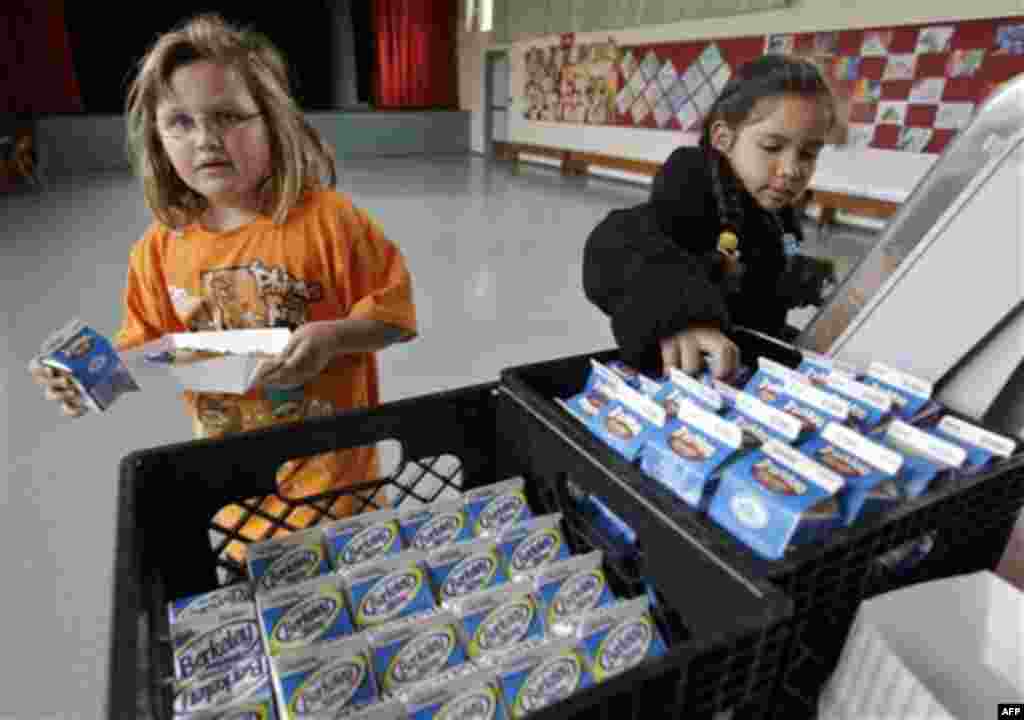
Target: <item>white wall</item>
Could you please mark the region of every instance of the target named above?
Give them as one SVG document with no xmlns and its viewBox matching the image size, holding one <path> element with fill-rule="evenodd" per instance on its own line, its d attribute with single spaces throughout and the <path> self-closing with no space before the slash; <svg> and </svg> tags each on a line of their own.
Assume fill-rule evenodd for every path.
<svg viewBox="0 0 1024 720">
<path fill-rule="evenodd" d="M 808 32 L 999 17 L 1021 14 L 1021 0 L 894 0 L 794 0 L 790 9 L 613 32 L 618 45 L 625 45 L 784 33 Z M 524 51 L 529 46 L 558 44 L 557 35 L 507 47 L 510 54 L 512 95 L 516 96 L 509 113 L 509 141 L 539 144 L 661 162 L 680 144 L 696 144 L 696 134 L 677 131 L 613 128 L 528 121 L 523 117 Z M 935 160 L 934 155 L 874 149 L 842 150 L 829 148 L 822 156 L 812 186 L 844 192 L 860 189 L 879 198 L 901 201 Z M 460 96 L 463 108 L 472 111 L 471 147 L 478 152 L 482 149 L 484 51 L 491 47 L 489 34 L 466 34 L 463 29 L 460 38 Z M 607 39 L 609 33 L 583 33 L 576 36 L 577 44 Z"/>
</svg>

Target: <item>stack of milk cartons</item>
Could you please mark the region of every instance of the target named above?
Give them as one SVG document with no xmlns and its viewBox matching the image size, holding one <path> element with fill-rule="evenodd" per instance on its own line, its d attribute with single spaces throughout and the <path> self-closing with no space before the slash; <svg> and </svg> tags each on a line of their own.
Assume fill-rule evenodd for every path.
<svg viewBox="0 0 1024 720">
<path fill-rule="evenodd" d="M 615 362 L 605 366 L 592 360 L 592 372 L 583 392 L 560 403 L 608 445 L 686 503 L 707 514 L 755 552 L 768 559 L 781 559 L 790 547 L 827 538 L 833 530 L 875 517 L 901 502 L 922 495 L 936 479 L 951 479 L 989 468 L 1015 451 L 1014 443 L 949 414 L 931 399 L 932 384 L 883 364 L 873 362 L 864 373 L 838 360 L 808 353 L 795 370 L 759 357 L 756 371 L 740 385 L 713 379 L 707 372 L 699 380 L 673 369 L 667 377 L 653 381 Z"/>
<path fill-rule="evenodd" d="M 646 601 L 617 601 L 604 574 L 601 551 L 572 556 L 559 514 L 534 516 L 527 502 L 522 477 L 466 492 L 462 497 L 410 509 L 387 509 L 338 521 L 250 546 L 247 563 L 251 582 L 192 599 L 209 607 L 210 626 L 232 641 L 204 641 L 198 629 L 176 646 L 175 659 L 183 694 L 181 717 L 219 718 L 184 713 L 259 707 L 267 718 L 359 717 L 368 719 L 430 717 L 493 708 L 497 717 L 518 717 L 666 651 Z M 184 612 L 180 603 L 172 606 L 172 616 L 181 619 Z M 217 694 L 201 689 L 216 686 Z"/>
</svg>

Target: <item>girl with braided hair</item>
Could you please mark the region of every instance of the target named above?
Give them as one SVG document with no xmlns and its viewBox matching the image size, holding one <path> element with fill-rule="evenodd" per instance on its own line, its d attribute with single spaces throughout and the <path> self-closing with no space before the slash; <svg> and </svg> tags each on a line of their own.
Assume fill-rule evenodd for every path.
<svg viewBox="0 0 1024 720">
<path fill-rule="evenodd" d="M 584 250 L 583 285 L 588 299 L 609 316 L 623 361 L 658 376 L 674 366 L 694 375 L 702 369 L 705 357 L 714 376 L 726 378 L 737 368 L 740 353 L 728 335 L 738 325 L 785 339 L 793 339 L 785 320 L 790 309 L 821 303 L 824 284 L 832 279 L 831 264 L 798 253 L 803 238 L 796 212 L 815 169 L 817 157 L 837 122 L 835 99 L 814 63 L 794 57 L 766 55 L 741 67 L 723 89 L 705 117 L 699 145 L 676 148 L 656 175 L 649 201 L 633 208 L 613 211 L 591 232 Z"/>
</svg>

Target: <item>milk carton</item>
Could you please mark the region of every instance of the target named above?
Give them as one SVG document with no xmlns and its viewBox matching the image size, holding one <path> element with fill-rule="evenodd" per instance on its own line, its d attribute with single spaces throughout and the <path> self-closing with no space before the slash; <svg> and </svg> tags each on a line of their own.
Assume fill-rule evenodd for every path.
<svg viewBox="0 0 1024 720">
<path fill-rule="evenodd" d="M 273 658 L 274 679 L 274 692 L 284 720 L 297 720 L 314 717 L 339 717 L 343 714 L 374 704 L 380 699 L 373 669 L 370 663 L 370 648 L 367 638 L 363 634 L 325 642 Z"/>
<path fill-rule="evenodd" d="M 70 380 L 87 406 L 98 412 L 108 410 L 121 394 L 140 390 L 126 365 L 108 340 L 78 319 L 74 319 L 70 323 L 47 339 L 36 358 L 37 362 L 44 366 L 68 373 Z"/>
<path fill-rule="evenodd" d="M 399 522 L 404 542 L 406 547 L 428 553 L 455 543 L 472 539 L 473 535 L 470 521 L 463 499 L 432 504 L 400 513 Z"/>
<path fill-rule="evenodd" d="M 505 530 L 521 522 L 530 520 L 533 516 L 525 494 L 525 481 L 521 476 L 504 481 L 467 491 L 463 496 L 465 507 L 473 537 L 497 537 Z"/>
<path fill-rule="evenodd" d="M 1004 459 L 1010 457 L 1016 448 L 1013 441 L 950 415 L 946 415 L 934 428 L 926 431 L 940 438 L 953 443 L 966 450 L 965 468 L 970 472 L 977 472 L 988 468 L 995 459 Z"/>
<path fill-rule="evenodd" d="M 175 720 L 196 720 L 210 718 L 245 718 L 244 711 L 254 712 L 258 710 L 271 713 L 252 717 L 273 717 L 273 698 L 271 684 L 271 668 L 267 656 L 258 653 L 237 662 L 218 672 L 205 674 L 179 686 L 173 692 L 172 707 Z"/>
<path fill-rule="evenodd" d="M 603 409 L 618 396 L 618 388 L 626 384 L 624 379 L 609 367 L 591 359 L 591 372 L 582 392 L 563 401 L 559 398 L 559 403 L 593 431 L 597 430 L 597 424 L 599 416 Z"/>
<path fill-rule="evenodd" d="M 856 380 L 859 373 L 855 366 L 837 358 L 831 358 L 808 351 L 802 351 L 803 358 L 796 371 L 805 375 L 812 384 L 821 387 L 826 386 L 828 377 L 834 373 L 838 373 L 851 380 Z"/>
<path fill-rule="evenodd" d="M 832 393 L 848 402 L 850 411 L 849 422 L 850 426 L 861 433 L 868 433 L 888 419 L 892 409 L 892 396 L 876 387 L 858 382 L 839 372 L 833 372 L 825 377 L 821 389 Z"/>
<path fill-rule="evenodd" d="M 586 657 L 575 638 L 556 638 L 540 641 L 536 640 L 526 642 L 514 650 L 489 656 L 482 663 L 485 667 L 494 668 L 498 674 L 505 704 L 512 718 L 522 718 L 531 713 L 559 702 L 576 693 L 593 685 Z"/>
<path fill-rule="evenodd" d="M 253 544 L 248 548 L 247 561 L 249 574 L 257 594 L 324 575 L 331 572 L 321 527 L 314 527 L 299 532 Z"/>
<path fill-rule="evenodd" d="M 565 637 L 574 634 L 580 617 L 589 611 L 612 603 L 615 599 L 602 568 L 603 555 L 599 550 L 553 563 L 541 569 L 536 576 L 535 584 L 544 609 L 544 619 L 545 631 L 549 634 Z"/>
<path fill-rule="evenodd" d="M 887 427 L 881 443 L 901 454 L 903 458 L 903 466 L 899 481 L 902 497 L 915 498 L 924 493 L 939 475 L 949 470 L 962 468 L 966 460 L 966 452 L 963 448 L 899 420 L 894 420 Z"/>
<path fill-rule="evenodd" d="M 238 583 L 209 592 L 190 596 L 168 603 L 168 620 L 170 625 L 183 621 L 188 621 L 201 618 L 219 612 L 239 609 L 248 610 L 255 616 L 255 608 L 252 589 L 247 583 Z"/>
<path fill-rule="evenodd" d="M 403 693 L 409 720 L 505 720 L 506 714 L 497 675 L 494 669 L 472 667 L 471 671 L 456 674 L 455 678 L 438 677 L 411 687 Z"/>
<path fill-rule="evenodd" d="M 520 581 L 466 595 L 453 604 L 452 609 L 460 620 L 468 653 L 471 659 L 477 660 L 481 657 L 510 648 L 530 639 L 543 637 L 542 611 L 532 583 L 528 581 Z"/>
<path fill-rule="evenodd" d="M 654 397 L 662 406 L 670 418 L 678 415 L 680 407 L 679 400 L 684 398 L 689 401 L 710 412 L 717 413 L 723 409 L 724 403 L 720 392 L 714 388 L 705 384 L 676 368 L 669 368 L 669 382 L 665 383 Z"/>
<path fill-rule="evenodd" d="M 504 559 L 495 540 L 490 538 L 482 538 L 477 540 L 458 544 L 436 551 L 427 557 L 426 565 L 437 601 L 442 607 L 449 608 L 461 597 L 505 583 L 507 579 Z"/>
<path fill-rule="evenodd" d="M 900 371 L 879 362 L 874 362 L 869 366 L 862 383 L 878 388 L 890 396 L 892 403 L 892 413 L 898 418 L 907 422 L 923 409 L 933 394 L 933 386 L 931 382 Z"/>
<path fill-rule="evenodd" d="M 651 615 L 648 598 L 642 596 L 636 599 L 617 602 L 609 606 L 588 612 L 580 621 L 578 633 L 589 663 L 588 667 L 595 682 L 599 683 L 634 667 L 648 658 L 662 657 L 667 651 L 667 647 Z"/>
<path fill-rule="evenodd" d="M 397 555 L 405 548 L 401 536 L 397 511 L 390 508 L 326 524 L 322 528 L 330 565 L 335 571 L 350 568 L 365 562 Z"/>
<path fill-rule="evenodd" d="M 678 398 L 678 414 L 669 421 L 662 430 L 652 435 L 642 453 L 641 466 L 644 472 L 668 488 L 680 498 L 695 507 L 699 507 L 711 477 L 742 445 L 742 431 L 739 426 L 705 409 L 685 398 Z"/>
<path fill-rule="evenodd" d="M 743 391 L 736 391 L 731 407 L 724 413 L 724 418 L 738 426 L 742 432 L 744 450 L 755 449 L 768 440 L 772 439 L 788 444 L 794 444 L 802 433 L 803 425 L 799 419 L 768 404 L 755 396 Z"/>
<path fill-rule="evenodd" d="M 513 581 L 533 577 L 537 570 L 546 565 L 569 556 L 569 548 L 561 526 L 562 514 L 556 513 L 535 518 L 510 529 L 499 539 L 499 549 L 505 560 L 506 573 L 509 579 Z"/>
<path fill-rule="evenodd" d="M 260 627 L 254 609 L 241 608 L 209 614 L 189 621 L 181 621 L 170 628 L 175 680 L 178 687 L 206 675 L 221 672 L 241 661 L 265 654 Z"/>
<path fill-rule="evenodd" d="M 727 468 L 710 506 L 709 516 L 758 554 L 769 559 L 780 559 L 789 545 L 818 539 L 839 524 L 839 509 L 836 497 L 845 484 L 838 475 L 789 446 L 772 440 Z"/>
<path fill-rule="evenodd" d="M 811 435 L 822 430 L 830 420 L 846 424 L 850 413 L 848 402 L 834 395 L 819 390 L 812 385 L 807 377 L 767 358 L 760 358 L 758 370 L 744 389 L 749 393 L 755 395 L 765 403 L 792 415 L 801 421 L 803 428 L 799 442 Z"/>
<path fill-rule="evenodd" d="M 844 480 L 844 486 L 838 495 L 843 525 L 850 526 L 857 519 L 869 495 L 885 482 L 895 489 L 894 481 L 901 469 L 903 460 L 899 453 L 869 440 L 856 431 L 831 422 L 819 436 L 812 437 L 799 448 L 814 460 L 836 473 Z M 884 491 L 875 495 L 884 503 L 886 499 Z M 871 507 L 871 513 L 877 508 Z"/>
<path fill-rule="evenodd" d="M 372 659 L 379 687 L 385 698 L 399 694 L 405 688 L 435 676 L 447 670 L 461 665 L 467 661 L 466 653 L 462 641 L 458 618 L 451 612 L 436 609 L 403 618 L 374 628 L 368 632 Z"/>
<path fill-rule="evenodd" d="M 273 656 L 305 648 L 314 643 L 324 642 L 353 634 L 355 630 L 345 600 L 345 586 L 343 578 L 337 575 L 331 575 L 290 586 L 281 587 L 257 597 L 257 602 L 263 634 L 268 653 Z"/>
<path fill-rule="evenodd" d="M 426 610 L 433 609 L 436 605 L 425 565 L 426 555 L 420 551 L 410 550 L 391 558 L 363 564 L 346 571 L 344 577 L 356 627 L 363 630 Z"/>
<path fill-rule="evenodd" d="M 614 398 L 602 408 L 597 417 L 590 425 L 592 431 L 614 450 L 631 462 L 637 459 L 649 436 L 655 429 L 664 427 L 666 420 L 665 410 L 658 402 L 622 382 L 614 387 Z M 595 362 L 595 372 L 602 373 L 602 368 Z"/>
</svg>

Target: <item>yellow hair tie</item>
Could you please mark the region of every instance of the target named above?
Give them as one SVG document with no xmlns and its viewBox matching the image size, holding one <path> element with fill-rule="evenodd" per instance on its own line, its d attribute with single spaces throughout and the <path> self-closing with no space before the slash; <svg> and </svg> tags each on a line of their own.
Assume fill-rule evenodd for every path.
<svg viewBox="0 0 1024 720">
<path fill-rule="evenodd" d="M 735 252 L 738 247 L 738 238 L 736 234 L 731 231 L 724 231 L 719 235 L 718 244 L 718 250 L 725 252 Z"/>
</svg>

